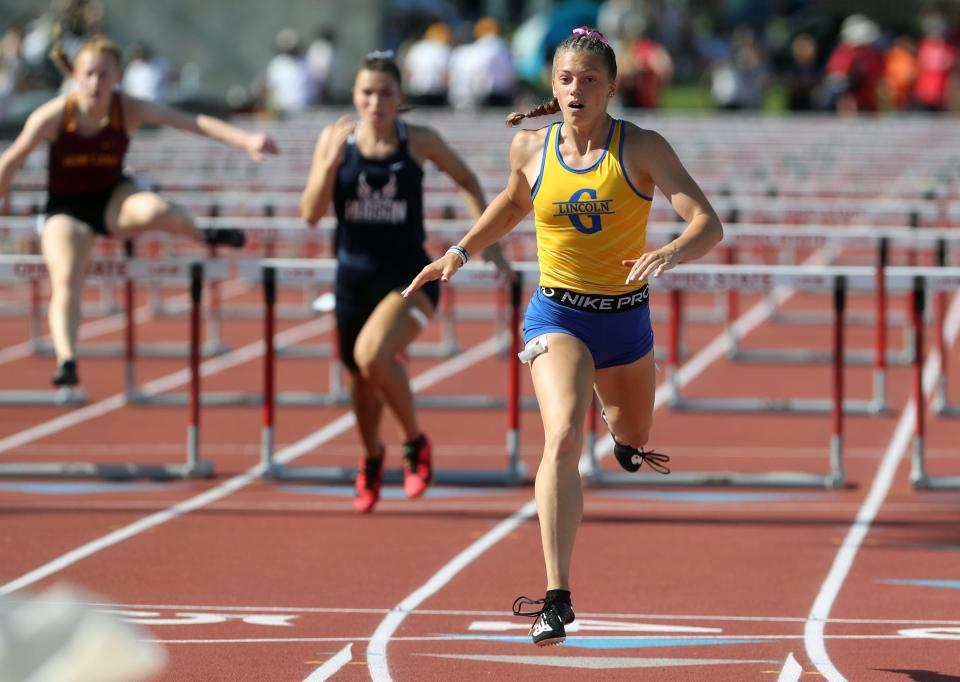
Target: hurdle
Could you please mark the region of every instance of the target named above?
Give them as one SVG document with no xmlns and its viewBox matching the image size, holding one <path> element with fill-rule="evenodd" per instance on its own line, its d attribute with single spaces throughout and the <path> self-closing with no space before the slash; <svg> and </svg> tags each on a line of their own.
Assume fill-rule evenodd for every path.
<svg viewBox="0 0 960 682">
<path fill-rule="evenodd" d="M 670 348 L 676 349 L 676 340 L 681 321 L 679 299 L 684 291 L 710 291 L 730 288 L 748 292 L 766 291 L 776 286 L 811 291 L 832 293 L 833 305 L 831 397 L 822 401 L 719 398 L 698 400 L 684 399 L 679 395 L 678 356 L 674 351 L 668 361 L 669 404 L 673 409 L 727 413 L 758 412 L 822 413 L 831 415 L 832 429 L 828 447 L 828 471 L 824 473 L 785 471 L 754 473 L 725 471 L 674 472 L 667 476 L 645 472 L 612 472 L 601 469 L 595 454 L 595 436 L 588 437 L 588 446 L 581 467 L 589 481 L 599 484 L 623 484 L 767 486 L 837 488 L 846 485 L 843 456 L 844 414 L 850 411 L 844 397 L 844 332 L 847 293 L 851 290 L 867 291 L 875 282 L 873 267 L 757 266 L 702 265 L 686 264 L 651 281 L 653 286 L 667 290 L 673 303 L 668 333 Z M 588 413 L 588 428 L 593 431 L 595 423 L 595 409 Z"/>
<path fill-rule="evenodd" d="M 828 414 L 834 409 L 829 399 L 778 399 L 730 398 L 688 399 L 681 394 L 677 373 L 680 358 L 677 346 L 681 317 L 682 295 L 685 291 L 699 291 L 735 288 L 739 291 L 764 292 L 777 287 L 787 287 L 797 290 L 826 292 L 834 285 L 834 278 L 844 277 L 846 290 L 868 291 L 876 282 L 875 268 L 859 266 L 734 266 L 689 264 L 680 269 L 668 272 L 655 283 L 669 290 L 672 312 L 669 327 L 668 379 L 671 387 L 670 407 L 683 411 L 707 411 L 720 413 L 769 412 L 803 414 Z M 875 411 L 872 402 L 846 400 L 842 403 L 844 412 L 858 414 L 871 414 Z M 844 354 L 834 355 L 831 363 L 842 368 L 845 363 Z M 842 321 L 842 317 L 834 315 L 834 328 Z"/>
<path fill-rule="evenodd" d="M 888 326 L 890 321 L 885 273 L 888 266 L 890 244 L 897 244 L 909 247 L 908 258 L 914 262 L 918 247 L 935 250 L 938 267 L 946 264 L 947 243 L 960 241 L 960 236 L 953 230 L 922 228 L 879 228 L 847 226 L 784 231 L 735 226 L 729 230 L 729 238 L 735 243 L 748 243 L 767 242 L 779 244 L 794 240 L 812 243 L 877 246 L 876 283 L 874 290 L 874 314 L 871 320 L 875 335 L 874 351 L 854 349 L 845 351 L 845 362 L 850 365 L 862 365 L 873 364 L 873 398 L 867 408 L 870 413 L 879 414 L 887 409 L 886 393 L 888 365 L 908 366 L 913 362 L 914 350 L 908 328 L 904 328 L 906 343 L 902 349 L 894 351 L 888 349 Z M 832 361 L 830 355 L 804 349 L 757 349 L 745 350 L 739 347 L 736 336 L 730 333 L 728 354 L 731 359 L 750 362 L 803 363 L 823 363 Z M 830 323 L 825 318 L 806 315 L 805 324 L 817 320 L 823 324 Z M 768 305 L 773 309 L 773 303 L 768 295 Z M 771 320 L 782 321 L 782 317 L 776 319 L 771 313 Z M 942 330 L 942 315 L 937 326 Z"/>
<path fill-rule="evenodd" d="M 75 406 L 84 404 L 87 400 L 86 391 L 79 387 L 63 387 L 54 389 L 6 389 L 0 390 L 0 405 L 11 406 Z M 0 258 L 0 280 L 7 282 L 25 282 L 34 290 L 39 281 L 48 277 L 46 266 L 43 257 L 39 255 L 11 256 L 3 254 Z M 93 266 L 89 275 L 91 279 L 112 278 L 112 269 Z"/>
<path fill-rule="evenodd" d="M 54 353 L 52 343 L 44 339 L 40 331 L 40 308 L 37 298 L 36 285 L 32 293 L 33 302 L 30 318 L 30 340 L 34 354 L 51 357 Z M 125 342 L 115 343 L 96 342 L 80 344 L 77 350 L 78 357 L 126 357 L 130 351 Z M 178 342 L 152 342 L 140 344 L 135 350 L 137 357 L 186 357 L 188 351 Z M 135 287 L 133 278 L 122 279 L 124 291 L 123 307 L 119 310 L 124 317 L 125 334 L 129 335 L 135 324 Z M 206 355 L 214 355 L 224 352 L 225 347 L 220 338 L 219 320 L 215 314 L 204 317 L 207 328 L 207 340 L 202 352 Z M 135 257 L 133 242 L 128 240 L 124 242 L 125 259 L 132 261 Z M 155 268 L 157 276 L 162 280 L 164 267 Z M 141 265 L 135 266 L 141 272 L 145 272 L 142 264 L 150 261 L 140 260 Z M 99 262 L 106 262 L 114 257 L 99 258 Z M 105 291 L 112 291 L 113 286 L 104 286 Z M 156 263 L 169 263 L 173 261 L 158 261 Z M 189 316 L 189 307 L 185 310 Z"/>
<path fill-rule="evenodd" d="M 135 327 L 132 323 L 132 295 L 128 299 L 127 323 L 124 329 L 123 355 L 124 359 L 124 393 L 127 403 L 133 405 L 175 406 L 189 404 L 194 397 L 191 393 L 147 393 L 140 388 L 137 382 L 137 362 L 142 346 L 135 342 Z M 134 280 L 143 280 L 174 283 L 190 281 L 193 288 L 192 270 L 197 263 L 196 258 L 180 257 L 166 260 L 133 259 L 125 262 L 129 264 L 126 275 L 128 285 L 132 290 Z M 203 260 L 203 281 L 212 284 L 226 280 L 230 275 L 230 262 L 221 258 Z M 199 340 L 201 323 L 197 309 L 201 307 L 202 285 L 196 302 L 192 299 L 193 289 L 191 287 L 190 324 L 193 333 L 194 316 L 197 316 L 196 327 L 197 348 L 192 343 L 183 351 L 176 355 L 192 358 L 194 354 L 205 355 L 205 350 Z M 240 405 L 251 404 L 250 400 L 235 393 L 219 392 L 207 392 L 195 397 L 205 405 Z"/>
<path fill-rule="evenodd" d="M 263 268 L 273 268 L 275 286 L 301 286 L 309 282 L 331 282 L 335 272 L 336 261 L 329 259 L 262 259 L 237 261 L 237 277 L 263 282 Z M 339 363 L 330 363 L 330 389 L 327 393 L 294 391 L 275 392 L 274 399 L 276 404 L 287 406 L 331 406 L 348 404 L 350 398 L 343 386 L 342 375 Z M 496 396 L 475 395 L 457 396 L 418 396 L 415 403 L 420 407 L 487 409 L 504 408 L 506 400 Z M 487 289 L 499 285 L 497 274 L 493 266 L 479 265 L 459 272 L 455 283 L 445 285 L 443 296 L 449 296 L 452 287 Z M 505 352 L 509 344 L 510 330 L 500 330 L 500 344 Z M 281 353 L 276 348 L 273 353 L 274 359 L 285 356 L 303 357 L 300 353 Z M 271 306 L 265 301 L 265 315 L 273 315 L 276 319 L 275 302 Z M 326 345 L 326 357 L 335 357 L 335 347 Z M 524 264 L 527 268 L 536 271 L 536 265 Z M 264 343 L 272 343 L 272 339 L 264 339 Z M 518 291 L 516 307 L 520 305 Z M 411 357 L 418 357 L 412 353 L 407 353 Z"/>
<path fill-rule="evenodd" d="M 892 281 L 890 286 L 912 292 L 912 330 L 917 351 L 914 358 L 912 378 L 915 415 L 915 426 L 911 459 L 910 481 L 915 489 L 960 489 L 960 476 L 930 475 L 927 471 L 925 452 L 926 438 L 926 400 L 923 383 L 924 347 L 924 312 L 927 289 L 935 292 L 960 291 L 960 268 L 891 268 L 889 273 Z M 945 362 L 946 340 L 937 344 L 941 362 Z"/>
<path fill-rule="evenodd" d="M 39 207 L 34 207 L 34 213 L 29 215 L 0 216 L 0 242 L 7 239 L 15 244 L 26 245 L 26 249 L 18 248 L 15 252 L 6 255 L 40 255 L 39 231 L 45 217 L 40 211 Z M 39 337 L 41 309 L 39 281 L 31 281 L 28 303 L 21 305 L 0 305 L 0 317 L 15 317 L 30 316 L 32 337 Z M 83 302 L 82 311 L 84 316 L 104 316 L 117 313 L 121 309 L 116 301 L 113 289 L 106 281 L 102 281 L 99 302 Z M 99 257 L 109 257 L 113 255 L 109 242 L 101 242 L 96 249 L 99 253 Z"/>
<path fill-rule="evenodd" d="M 960 403 L 950 403 L 948 381 L 948 345 L 946 335 L 947 291 L 940 289 L 934 292 L 933 304 L 936 335 L 936 346 L 941 360 L 941 371 L 938 375 L 934 396 L 934 409 L 937 414 L 945 416 L 960 416 Z M 946 243 L 943 239 L 937 243 L 936 260 L 936 266 L 943 268 L 947 266 L 947 256 Z"/>
<path fill-rule="evenodd" d="M 507 399 L 490 396 L 416 396 L 417 407 L 482 409 L 487 408 L 501 409 L 506 406 L 507 416 L 506 446 L 507 462 L 502 469 L 436 469 L 432 475 L 436 483 L 484 485 L 516 485 L 528 479 L 526 468 L 519 460 L 520 409 L 535 406 L 535 401 L 522 401 L 520 395 L 519 360 L 517 356 L 521 348 L 520 329 L 520 312 L 523 272 L 519 271 L 515 281 L 510 284 L 510 312 Z M 294 266 L 287 262 L 267 259 L 259 264 L 264 294 L 264 338 L 265 342 L 263 392 L 263 424 L 261 442 L 262 476 L 267 479 L 302 480 L 328 480 L 336 482 L 352 482 L 357 474 L 354 467 L 290 467 L 274 460 L 275 406 L 281 403 L 281 395 L 275 391 L 275 353 L 274 344 L 276 289 L 280 281 L 299 283 L 302 277 L 315 277 L 324 269 L 329 270 L 334 264 L 330 261 Z M 490 265 L 472 264 L 458 272 L 457 280 L 461 285 L 488 286 L 497 281 L 496 270 Z M 391 469 L 384 472 L 384 482 L 402 481 L 402 471 Z M 287 404 L 305 404 L 287 397 L 283 402 Z M 341 397 L 330 396 L 331 401 Z"/>
<path fill-rule="evenodd" d="M 102 478 L 116 480 L 143 478 L 162 480 L 176 478 L 209 478 L 215 474 L 211 461 L 201 459 L 199 454 L 200 414 L 200 306 L 204 277 L 204 267 L 203 263 L 193 262 L 185 270 L 189 277 L 191 302 L 189 367 L 190 379 L 186 449 L 186 463 L 180 464 L 107 463 L 83 462 L 0 462 L 0 477 L 65 477 Z M 140 273 L 154 264 L 134 261 L 101 261 L 96 270 L 125 277 Z M 42 261 L 37 265 L 33 265 L 34 272 L 39 272 Z M 169 271 L 164 277 L 171 278 Z"/>
</svg>

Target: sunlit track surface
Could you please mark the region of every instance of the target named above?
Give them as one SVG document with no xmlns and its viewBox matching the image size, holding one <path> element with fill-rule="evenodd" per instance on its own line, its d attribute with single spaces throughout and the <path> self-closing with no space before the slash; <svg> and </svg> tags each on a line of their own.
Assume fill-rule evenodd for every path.
<svg viewBox="0 0 960 682">
<path fill-rule="evenodd" d="M 573 594 L 578 617 L 564 646 L 542 651 L 530 645 L 526 623 L 508 615 L 514 597 L 543 590 L 539 530 L 531 511 L 532 487 L 435 486 L 416 502 L 389 485 L 373 516 L 355 515 L 348 484 L 264 481 L 258 477 L 261 413 L 257 407 L 204 408 L 201 449 L 217 468 L 215 480 L 109 482 L 100 480 L 0 479 L 0 588 L 34 575 L 21 595 L 64 581 L 94 592 L 91 607 L 143 626 L 171 657 L 160 680 L 356 680 L 497 679 L 729 681 L 825 678 L 811 657 L 805 631 L 814 602 L 896 438 L 897 426 L 913 394 L 910 366 L 890 366 L 886 413 L 846 418 L 844 454 L 848 487 L 830 489 L 587 485 L 584 520 L 575 557 Z M 874 121 L 637 117 L 638 124 L 661 130 L 724 213 L 737 206 L 742 223 L 761 217 L 777 227 L 872 222 L 907 228 L 913 211 L 924 228 L 953 227 L 958 222 L 957 143 L 949 121 L 914 119 Z M 936 679 L 956 675 L 958 542 L 955 531 L 960 490 L 913 490 L 906 450 L 877 509 L 823 622 L 822 643 L 836 672 L 847 680 Z M 673 470 L 822 471 L 832 426 L 827 415 L 680 413 L 663 398 L 650 443 L 671 454 Z M 201 218 L 211 205 L 255 215 L 299 191 L 318 127 L 342 113 L 333 111 L 274 127 L 289 156 L 254 168 L 219 148 L 176 136 L 146 136 L 135 144 L 136 165 L 162 186 L 196 195 Z M 184 453 L 186 414 L 183 407 L 136 407 L 117 402 L 114 409 L 51 428 L 70 408 L 0 406 L 0 439 L 17 445 L 0 453 L 0 461 L 61 459 L 173 461 Z M 723 316 L 711 316 L 716 296 L 692 294 L 680 366 L 685 396 L 788 395 L 817 398 L 829 392 L 828 365 L 746 364 L 726 358 Z M 829 295 L 785 292 L 772 309 L 762 292 L 739 300 L 743 347 L 829 349 Z M 304 465 L 354 466 L 360 449 L 343 407 L 283 407 L 277 413 L 277 449 Z M 421 417 L 443 467 L 500 467 L 506 419 L 501 411 L 425 409 Z M 499 117 L 432 116 L 416 111 L 410 117 L 435 124 L 481 174 L 491 196 L 505 179 L 508 132 Z M 231 350 L 249 349 L 204 378 L 204 390 L 257 390 L 261 381 L 261 319 L 224 317 L 222 333 Z M 5 387 L 43 385 L 52 363 L 25 350 L 26 320 L 14 314 L 0 324 Z M 423 389 L 427 393 L 504 392 L 506 360 L 495 351 Z M 960 475 L 960 420 L 926 411 L 926 464 L 936 474 Z M 92 403 L 116 396 L 124 384 L 121 358 L 85 358 L 80 369 Z M 278 388 L 327 391 L 330 359 L 279 360 Z M 151 314 L 150 292 L 140 290 L 138 339 L 183 341 L 185 320 Z M 522 412 L 519 457 L 534 472 L 543 440 L 536 411 Z M 168 382 L 185 368 L 182 358 L 144 358 L 137 366 L 143 382 Z M 496 323 L 481 316 L 456 321 L 457 339 L 464 350 L 489 340 Z M 254 284 L 234 282 L 222 294 L 225 308 L 257 310 L 263 296 Z M 821 243 L 743 255 L 749 262 L 797 262 L 819 252 Z M 26 213 L 44 160 L 37 155 L 19 177 L 13 209 Z M 872 366 L 850 366 L 845 371 L 847 396 L 867 399 L 872 391 Z M 910 311 L 900 294 L 890 300 L 891 342 L 899 343 Z M 90 317 L 86 341 L 120 341 L 122 327 Z M 950 338 L 945 373 L 953 402 L 960 402 L 957 342 Z M 846 330 L 849 348 L 872 349 L 873 329 L 851 323 Z M 666 291 L 653 294 L 659 345 L 666 337 Z M 411 358 L 412 377 L 437 369 L 451 358 Z M 837 250 L 834 261 L 872 264 L 875 252 Z M 399 443 L 390 426 L 383 431 L 389 459 L 399 465 Z M 808 324 L 783 324 L 774 313 L 808 313 Z M 459 303 L 495 308 L 493 295 L 470 295 Z M 437 207 L 456 202 L 439 186 L 430 192 Z M 304 318 L 280 321 L 279 331 L 294 335 Z M 29 296 L 19 288 L 2 305 L 29 304 Z M 937 356 L 929 314 L 925 357 Z M 284 302 L 308 305 L 312 297 L 286 291 Z M 912 254 L 901 244 L 890 254 L 902 266 Z M 330 331 L 317 331 L 303 341 L 329 344 Z M 422 340 L 440 341 L 440 323 L 434 323 Z M 162 295 L 174 302 L 184 291 L 166 287 Z M 859 315 L 873 312 L 866 298 L 855 306 Z M 661 386 L 666 386 L 666 357 L 659 357 Z M 528 234 L 514 247 L 529 256 Z M 93 291 L 85 303 L 99 306 L 102 292 Z M 522 374 L 522 395 L 532 397 L 529 379 Z M 927 249 L 916 254 L 919 263 L 933 262 Z M 395 607 L 416 595 L 410 611 Z M 386 619 L 396 627 L 384 638 Z"/>
</svg>

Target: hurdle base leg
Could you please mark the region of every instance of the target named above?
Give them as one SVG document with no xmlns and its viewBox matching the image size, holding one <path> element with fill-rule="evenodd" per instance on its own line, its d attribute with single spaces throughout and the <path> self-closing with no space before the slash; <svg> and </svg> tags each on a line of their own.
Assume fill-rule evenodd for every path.
<svg viewBox="0 0 960 682">
<path fill-rule="evenodd" d="M 675 471 L 667 475 L 651 472 L 631 472 L 602 470 L 596 473 L 593 483 L 600 485 L 631 485 L 690 486 L 747 487 L 796 487 L 819 488 L 838 488 L 846 484 L 833 473 L 827 474 L 788 471 L 780 472 L 747 473 L 730 471 L 681 472 Z"/>
<path fill-rule="evenodd" d="M 926 488 L 930 487 L 931 480 L 927 475 L 925 465 L 925 451 L 923 437 L 915 436 L 913 440 L 913 449 L 911 465 L 910 480 L 914 488 Z"/>
<path fill-rule="evenodd" d="M 214 475 L 213 464 L 208 461 L 201 461 L 194 464 L 164 465 L 160 464 L 116 464 L 83 462 L 17 463 L 0 463 L 0 477 L 27 478 L 94 478 L 112 480 L 148 479 L 155 480 L 210 478 Z"/>
<path fill-rule="evenodd" d="M 432 484 L 483 486 L 498 486 L 530 484 L 530 477 L 527 468 L 521 463 L 517 467 L 500 470 L 460 469 L 438 469 L 433 472 Z M 309 480 L 351 484 L 356 480 L 357 471 L 356 467 L 321 467 L 299 466 L 290 467 L 282 464 L 274 464 L 263 467 L 262 478 L 274 480 Z M 388 484 L 403 483 L 403 469 L 386 469 L 383 473 L 383 483 Z"/>
<path fill-rule="evenodd" d="M 678 397 L 669 403 L 670 408 L 677 411 L 696 412 L 739 413 L 821 414 L 830 414 L 833 409 L 832 401 L 815 399 L 733 398 L 686 398 Z M 875 415 L 877 407 L 873 401 L 845 400 L 843 406 L 844 414 Z"/>
<path fill-rule="evenodd" d="M 77 387 L 63 387 L 58 389 L 42 390 L 8 390 L 0 391 L 0 406 L 79 406 L 87 403 L 88 397 L 84 389 Z"/>
</svg>

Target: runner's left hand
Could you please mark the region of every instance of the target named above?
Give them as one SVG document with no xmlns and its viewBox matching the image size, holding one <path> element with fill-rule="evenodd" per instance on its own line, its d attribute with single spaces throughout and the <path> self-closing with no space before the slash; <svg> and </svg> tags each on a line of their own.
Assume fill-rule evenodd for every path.
<svg viewBox="0 0 960 682">
<path fill-rule="evenodd" d="M 648 252 L 636 259 L 623 260 L 622 264 L 629 269 L 625 283 L 639 282 L 651 276 L 658 277 L 664 272 L 675 267 L 679 262 L 679 252 L 676 246 L 668 245 L 654 251 Z"/>
</svg>

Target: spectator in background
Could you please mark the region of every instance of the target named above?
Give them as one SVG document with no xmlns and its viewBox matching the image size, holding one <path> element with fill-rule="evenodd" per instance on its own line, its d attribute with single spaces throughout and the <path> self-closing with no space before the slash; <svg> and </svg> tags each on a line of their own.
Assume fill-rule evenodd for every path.
<svg viewBox="0 0 960 682">
<path fill-rule="evenodd" d="M 154 56 L 151 49 L 146 45 L 136 43 L 127 48 L 127 62 L 121 84 L 122 91 L 133 97 L 152 102 L 161 102 L 165 100 L 163 88 L 167 79 L 168 67 L 164 61 Z"/>
<path fill-rule="evenodd" d="M 512 103 L 515 89 L 515 76 L 512 55 L 509 46 L 500 36 L 500 25 L 494 18 L 484 17 L 474 24 L 474 42 L 454 48 L 450 60 L 450 75 L 449 100 L 455 108 L 470 108 L 478 106 L 504 106 Z"/>
<path fill-rule="evenodd" d="M 292 28 L 285 28 L 277 33 L 274 41 L 275 53 L 268 64 L 266 72 L 266 102 L 268 110 L 277 115 L 286 116 L 302 112 L 309 107 L 314 88 L 302 52 L 299 34 Z"/>
<path fill-rule="evenodd" d="M 734 31 L 732 42 L 732 54 L 730 58 L 714 66 L 711 76 L 711 93 L 718 108 L 729 110 L 757 110 L 762 108 L 764 95 L 768 80 L 768 70 L 763 49 L 758 43 L 752 29 L 746 26 L 739 26 Z"/>
<path fill-rule="evenodd" d="M 451 45 L 451 32 L 449 26 L 442 22 L 433 22 L 426 30 L 422 38 L 411 45 L 403 60 L 403 73 L 409 98 L 414 104 L 425 105 L 446 105 L 448 97 L 449 64 L 452 50 Z"/>
<path fill-rule="evenodd" d="M 800 33 L 792 40 L 790 51 L 791 61 L 786 70 L 785 81 L 788 97 L 788 110 L 793 111 L 809 111 L 816 108 L 816 96 L 820 85 L 821 77 L 817 62 L 817 45 L 815 40 L 809 33 Z"/>
<path fill-rule="evenodd" d="M 611 40 L 611 46 L 616 48 L 615 43 L 623 42 L 623 36 L 636 27 L 638 20 L 642 25 L 646 25 L 646 17 L 643 0 L 606 0 L 600 4 L 597 13 L 597 29 Z"/>
<path fill-rule="evenodd" d="M 658 108 L 661 90 L 673 77 L 673 62 L 667 50 L 651 37 L 641 16 L 636 16 L 626 27 L 624 51 L 626 58 L 624 71 L 620 78 L 619 88 L 623 105 L 652 109 Z"/>
<path fill-rule="evenodd" d="M 923 23 L 924 37 L 920 40 L 917 50 L 917 76 L 914 97 L 917 106 L 924 110 L 938 112 L 947 110 L 950 102 L 950 88 L 952 75 L 957 65 L 957 49 L 945 40 L 946 22 L 940 13 L 932 13 L 924 18 Z"/>
<path fill-rule="evenodd" d="M 28 26 L 23 42 L 21 53 L 29 77 L 51 87 L 68 86 L 69 80 L 63 81 L 60 72 L 46 56 L 54 43 L 59 41 L 68 55 L 74 54 L 89 36 L 102 31 L 105 14 L 105 10 L 102 0 L 51 0 L 49 11 L 40 15 Z M 54 36 L 55 29 L 57 33 L 56 40 Z"/>
<path fill-rule="evenodd" d="M 20 47 L 22 43 L 22 33 L 17 27 L 7 29 L 0 39 L 0 124 L 5 120 L 7 110 L 16 92 L 20 68 Z"/>
<path fill-rule="evenodd" d="M 902 111 L 911 108 L 913 101 L 913 92 L 917 75 L 917 62 L 915 54 L 915 44 L 913 38 L 907 34 L 896 37 L 893 44 L 885 54 L 885 60 L 884 83 L 891 108 Z"/>
<path fill-rule="evenodd" d="M 841 27 L 840 42 L 831 54 L 827 64 L 827 83 L 835 109 L 840 112 L 877 112 L 879 107 L 878 92 L 886 68 L 883 54 L 876 44 L 880 34 L 877 24 L 863 14 L 853 14 L 846 18 Z"/>
<path fill-rule="evenodd" d="M 335 49 L 335 37 L 332 31 L 320 28 L 307 48 L 305 58 L 307 69 L 313 90 L 310 99 L 311 103 L 315 105 L 323 103 L 329 96 L 329 84 L 330 76 L 333 72 Z"/>
</svg>

